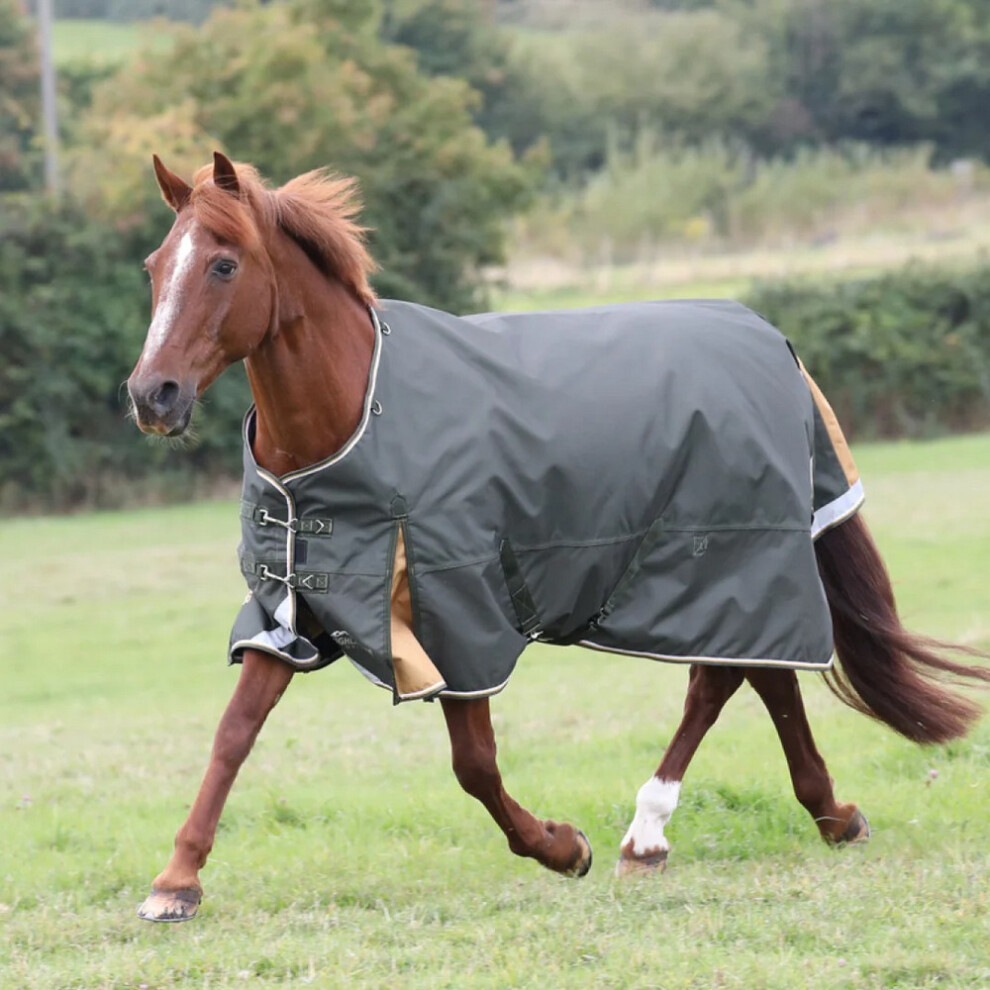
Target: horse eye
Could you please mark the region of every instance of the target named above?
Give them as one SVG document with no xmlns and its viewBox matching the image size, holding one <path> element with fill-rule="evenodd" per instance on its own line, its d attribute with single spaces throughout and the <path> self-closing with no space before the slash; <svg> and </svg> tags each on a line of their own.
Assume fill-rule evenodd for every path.
<svg viewBox="0 0 990 990">
<path fill-rule="evenodd" d="M 233 276 L 237 269 L 237 264 L 233 260 L 227 259 L 220 259 L 212 266 L 212 272 L 223 279 L 229 279 Z"/>
</svg>

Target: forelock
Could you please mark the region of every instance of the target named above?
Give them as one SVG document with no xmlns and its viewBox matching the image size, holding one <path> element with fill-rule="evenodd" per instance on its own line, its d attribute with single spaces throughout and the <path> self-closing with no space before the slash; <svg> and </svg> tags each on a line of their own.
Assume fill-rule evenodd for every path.
<svg viewBox="0 0 990 990">
<path fill-rule="evenodd" d="M 217 186 L 213 181 L 213 165 L 207 165 L 196 171 L 191 199 L 191 206 L 196 220 L 220 240 L 236 245 L 250 252 L 256 252 L 262 250 L 262 238 L 256 216 L 264 216 L 263 201 L 270 195 L 251 166 L 237 165 L 237 173 L 241 188 L 241 196 L 235 196 Z"/>
</svg>

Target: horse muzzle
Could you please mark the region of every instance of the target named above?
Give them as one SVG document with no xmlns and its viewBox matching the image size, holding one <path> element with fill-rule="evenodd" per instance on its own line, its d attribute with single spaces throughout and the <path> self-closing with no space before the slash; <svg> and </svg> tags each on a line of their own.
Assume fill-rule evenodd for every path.
<svg viewBox="0 0 990 990">
<path fill-rule="evenodd" d="M 133 376 L 128 382 L 128 391 L 138 427 L 147 434 L 172 437 L 181 435 L 188 427 L 196 394 L 195 388 L 160 376 Z"/>
</svg>

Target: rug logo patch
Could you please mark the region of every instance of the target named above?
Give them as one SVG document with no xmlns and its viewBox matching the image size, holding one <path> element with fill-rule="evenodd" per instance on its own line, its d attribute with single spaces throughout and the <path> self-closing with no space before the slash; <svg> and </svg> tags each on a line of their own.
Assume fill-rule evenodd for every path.
<svg viewBox="0 0 990 990">
<path fill-rule="evenodd" d="M 358 643 L 349 633 L 344 630 L 336 630 L 330 634 L 332 639 L 344 650 L 353 650 L 358 647 Z"/>
<path fill-rule="evenodd" d="M 708 533 L 703 535 L 693 535 L 693 548 L 692 555 L 696 557 L 704 556 L 709 546 L 709 537 Z"/>
</svg>

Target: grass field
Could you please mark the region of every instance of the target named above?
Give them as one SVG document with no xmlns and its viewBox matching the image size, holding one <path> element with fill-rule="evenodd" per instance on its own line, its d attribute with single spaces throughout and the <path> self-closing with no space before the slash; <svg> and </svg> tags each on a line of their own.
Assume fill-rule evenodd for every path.
<svg viewBox="0 0 990 990">
<path fill-rule="evenodd" d="M 595 844 L 596 863 L 585 881 L 566 881 L 512 855 L 482 809 L 461 793 L 451 773 L 439 708 L 421 703 L 397 707 L 343 663 L 295 681 L 265 731 L 232 796 L 205 879 L 207 896 L 197 920 L 181 926 L 150 926 L 134 916 L 198 785 L 216 719 L 237 675 L 223 664 L 227 628 L 244 592 L 235 562 L 237 506 L 217 504 L 0 523 L 0 988 L 323 987 L 990 987 L 990 723 L 947 748 L 920 750 L 839 705 L 812 675 L 802 675 L 811 718 L 841 799 L 860 801 L 875 830 L 869 845 L 836 853 L 826 848 L 790 792 L 785 766 L 768 719 L 748 689 L 734 699 L 692 766 L 669 832 L 674 848 L 664 876 L 618 882 L 610 872 L 640 784 L 651 773 L 678 718 L 687 671 L 644 661 L 538 647 L 526 653 L 507 691 L 494 704 L 502 765 L 510 792 L 536 812 L 578 822 Z M 868 516 L 893 569 L 904 614 L 918 628 L 990 648 L 990 517 L 990 435 L 857 449 L 869 493 Z"/>
<path fill-rule="evenodd" d="M 57 66 L 64 66 L 79 61 L 94 61 L 107 64 L 118 64 L 126 61 L 142 48 L 149 47 L 155 50 L 166 49 L 172 42 L 172 38 L 160 23 L 149 22 L 123 23 L 94 19 L 69 19 L 59 18 L 55 21 L 53 35 L 54 56 Z"/>
</svg>

